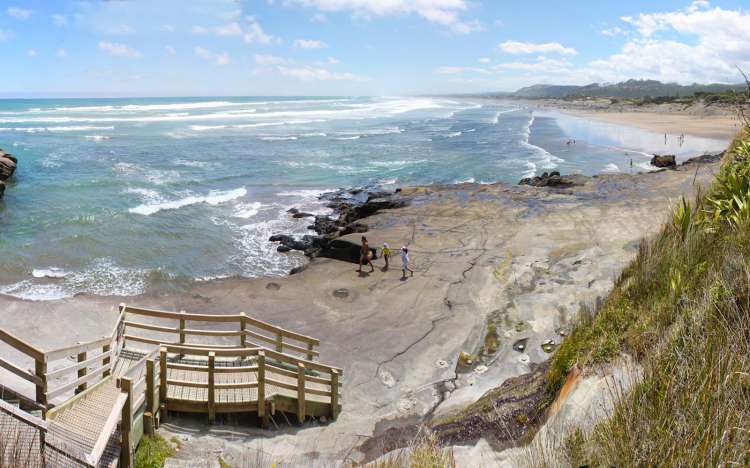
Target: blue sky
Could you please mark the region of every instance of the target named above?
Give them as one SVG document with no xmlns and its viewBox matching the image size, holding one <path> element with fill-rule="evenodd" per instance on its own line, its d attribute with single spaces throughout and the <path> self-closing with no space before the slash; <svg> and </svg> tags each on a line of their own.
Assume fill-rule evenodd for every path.
<svg viewBox="0 0 750 468">
<path fill-rule="evenodd" d="M 85 96 L 153 95 L 373 95 L 505 91 L 536 83 L 580 84 L 646 78 L 683 82 L 738 82 L 735 65 L 750 69 L 750 1 L 611 1 L 401 0 L 171 0 L 78 2 L 0 0 L 0 49 L 5 67 L 0 77 L 0 96 L 78 95 Z"/>
</svg>

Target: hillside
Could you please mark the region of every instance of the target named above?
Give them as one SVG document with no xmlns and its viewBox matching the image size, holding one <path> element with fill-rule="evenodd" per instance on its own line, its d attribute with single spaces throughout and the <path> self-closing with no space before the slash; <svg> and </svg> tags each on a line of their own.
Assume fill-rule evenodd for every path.
<svg viewBox="0 0 750 468">
<path fill-rule="evenodd" d="M 525 98 L 563 98 L 586 97 L 609 97 L 633 99 L 648 97 L 687 97 L 703 93 L 720 93 L 733 91 L 742 92 L 743 86 L 739 85 L 715 84 L 700 84 L 682 85 L 674 83 L 664 83 L 653 80 L 638 80 L 632 79 L 627 81 L 614 84 L 603 84 L 595 83 L 583 86 L 565 85 L 552 85 L 538 84 L 522 88 L 513 93 L 512 97 Z"/>
</svg>

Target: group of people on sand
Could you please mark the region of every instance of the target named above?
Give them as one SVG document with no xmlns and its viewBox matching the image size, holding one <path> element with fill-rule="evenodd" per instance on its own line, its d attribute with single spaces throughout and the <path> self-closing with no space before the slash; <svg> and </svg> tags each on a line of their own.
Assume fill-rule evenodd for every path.
<svg viewBox="0 0 750 468">
<path fill-rule="evenodd" d="M 361 247 L 358 273 L 362 273 L 362 266 L 367 263 L 371 268 L 370 273 L 374 272 L 374 267 L 372 263 L 372 258 L 373 256 L 366 236 L 362 236 L 361 241 Z M 410 272 L 410 276 L 413 276 L 414 272 L 410 265 L 409 251 L 407 246 L 402 246 L 400 252 L 402 264 L 402 279 L 406 279 L 406 271 Z M 390 264 L 390 259 L 392 252 L 388 243 L 383 243 L 382 256 L 385 262 L 383 271 L 388 271 Z"/>
</svg>

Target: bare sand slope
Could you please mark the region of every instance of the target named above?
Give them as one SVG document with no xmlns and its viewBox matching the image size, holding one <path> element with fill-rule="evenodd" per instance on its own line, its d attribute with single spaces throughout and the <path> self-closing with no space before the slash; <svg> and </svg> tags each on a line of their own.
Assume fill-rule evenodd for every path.
<svg viewBox="0 0 750 468">
<path fill-rule="evenodd" d="M 506 185 L 465 185 L 404 189 L 414 199 L 410 207 L 383 212 L 365 220 L 372 230 L 367 234 L 373 246 L 410 244 L 416 271 L 414 277 L 402 282 L 397 258 L 391 271 L 381 271 L 382 261 L 376 261 L 377 271 L 361 276 L 355 273 L 356 265 L 318 258 L 304 273 L 285 278 L 252 280 L 234 279 L 198 284 L 188 293 L 161 293 L 128 298 L 83 296 L 55 302 L 28 302 L 0 297 L 0 326 L 46 349 L 106 334 L 114 321 L 116 304 L 124 301 L 138 306 L 209 313 L 236 313 L 241 311 L 321 339 L 321 360 L 344 368 L 343 411 L 338 420 L 327 425 L 312 421 L 301 428 L 282 425 L 278 430 L 262 431 L 245 424 L 205 425 L 203 419 L 170 419 L 164 429 L 191 441 L 183 447 L 181 459 L 217 459 L 220 454 L 230 463 L 260 451 L 266 460 L 285 461 L 285 465 L 311 466 L 312 458 L 324 462 L 363 457 L 354 447 L 388 427 L 436 413 L 447 414 L 510 377 L 528 372 L 529 364 L 549 357 L 541 348 L 542 341 L 563 339 L 557 332 L 574 318 L 580 303 L 591 303 L 606 294 L 618 273 L 635 252 L 639 239 L 655 232 L 667 217 L 669 201 L 711 180 L 715 165 L 688 165 L 678 170 L 632 176 L 618 175 L 585 179 L 585 186 L 558 191 Z M 458 375 L 455 368 L 461 351 L 477 355 L 489 320 L 497 325 L 500 335 L 499 351 L 482 359 L 483 366 Z M 513 342 L 527 337 L 527 348 L 522 354 L 512 349 Z"/>
</svg>

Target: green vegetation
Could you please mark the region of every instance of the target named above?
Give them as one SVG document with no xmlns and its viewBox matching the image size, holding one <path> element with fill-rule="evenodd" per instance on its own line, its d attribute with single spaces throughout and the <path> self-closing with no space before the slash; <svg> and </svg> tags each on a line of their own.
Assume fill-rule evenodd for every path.
<svg viewBox="0 0 750 468">
<path fill-rule="evenodd" d="M 166 459 L 174 455 L 175 449 L 169 442 L 159 435 L 156 434 L 152 436 L 144 436 L 141 440 L 136 451 L 135 464 L 135 468 L 161 468 L 164 464 Z"/>
<path fill-rule="evenodd" d="M 565 458 L 576 465 L 603 466 L 709 466 L 748 465 L 750 461 L 750 218 L 750 135 L 746 134 L 733 143 L 714 184 L 706 194 L 698 194 L 693 204 L 682 199 L 673 212 L 672 220 L 655 239 L 642 243 L 636 259 L 623 271 L 612 292 L 595 315 L 587 313 L 555 354 L 548 374 L 547 391 L 551 398 L 560 389 L 572 365 L 593 366 L 610 361 L 624 351 L 640 361 L 644 368 L 643 379 L 617 403 L 612 417 L 585 434 L 579 430 L 565 440 Z"/>
</svg>

